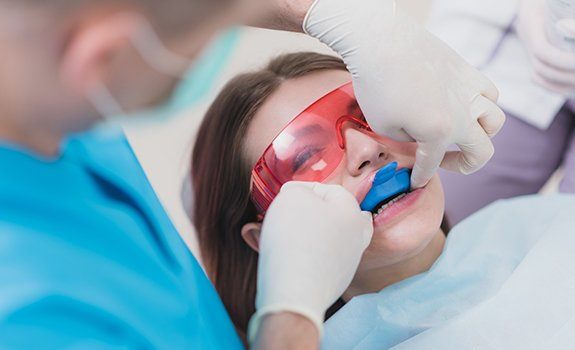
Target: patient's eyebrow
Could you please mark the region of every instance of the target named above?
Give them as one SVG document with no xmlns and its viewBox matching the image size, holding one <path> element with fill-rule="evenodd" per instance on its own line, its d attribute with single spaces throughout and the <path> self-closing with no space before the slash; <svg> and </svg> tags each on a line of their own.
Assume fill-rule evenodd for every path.
<svg viewBox="0 0 575 350">
<path fill-rule="evenodd" d="M 323 132 L 323 127 L 317 124 L 313 124 L 297 130 L 293 135 L 295 137 L 301 137 L 316 133 Z"/>
</svg>

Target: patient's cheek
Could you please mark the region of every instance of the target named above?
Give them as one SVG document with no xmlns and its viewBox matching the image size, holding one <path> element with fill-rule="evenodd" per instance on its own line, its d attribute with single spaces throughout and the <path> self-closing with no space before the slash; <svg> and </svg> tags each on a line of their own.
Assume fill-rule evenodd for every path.
<svg viewBox="0 0 575 350">
<path fill-rule="evenodd" d="M 346 174 L 346 172 L 344 160 L 342 160 L 336 169 L 323 181 L 322 182 L 323 184 L 338 185 L 342 185 L 342 186 L 350 191 L 354 191 L 353 190 L 352 188 L 346 188 L 349 187 L 345 185 L 345 181 L 344 181 Z"/>
</svg>

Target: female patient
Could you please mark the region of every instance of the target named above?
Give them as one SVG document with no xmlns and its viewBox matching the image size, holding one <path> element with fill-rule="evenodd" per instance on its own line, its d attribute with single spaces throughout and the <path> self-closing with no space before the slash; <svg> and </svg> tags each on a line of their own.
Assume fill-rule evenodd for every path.
<svg viewBox="0 0 575 350">
<path fill-rule="evenodd" d="M 353 96 L 350 75 L 341 61 L 334 57 L 311 53 L 299 53 L 278 57 L 263 70 L 238 76 L 226 86 L 207 113 L 196 143 L 192 167 L 196 206 L 193 214 L 206 267 L 239 332 L 244 338 L 249 320 L 255 311 L 257 255 L 261 221 L 269 204 L 279 189 L 266 186 L 266 176 L 281 184 L 284 176 L 289 180 L 311 181 L 342 185 L 363 202 L 379 170 L 396 163 L 397 169 L 411 169 L 415 160 L 416 144 L 396 141 L 371 133 Z M 526 257 L 547 234 L 550 218 L 563 217 L 558 209 L 575 203 L 572 198 L 559 197 L 527 219 L 506 227 L 507 235 L 493 234 L 500 223 L 529 211 L 536 199 L 507 204 L 486 211 L 456 228 L 447 243 L 443 225 L 444 199 L 441 183 L 436 175 L 423 189 L 397 193 L 373 207 L 374 237 L 349 288 L 327 316 L 336 314 L 327 322 L 325 348 L 388 348 L 436 326 L 443 325 L 490 298 L 495 298 L 519 266 L 529 261 Z M 337 141 L 341 150 L 326 151 L 330 137 Z M 345 118 L 329 119 L 330 114 Z M 286 134 L 286 127 L 297 131 Z"/>
</svg>

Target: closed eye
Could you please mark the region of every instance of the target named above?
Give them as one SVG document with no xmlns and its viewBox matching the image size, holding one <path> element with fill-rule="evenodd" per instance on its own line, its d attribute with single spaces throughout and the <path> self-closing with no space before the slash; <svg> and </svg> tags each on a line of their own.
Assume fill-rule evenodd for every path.
<svg viewBox="0 0 575 350">
<path fill-rule="evenodd" d="M 294 159 L 292 166 L 292 172 L 295 173 L 297 172 L 315 155 L 324 150 L 320 147 L 308 147 L 303 150 L 297 154 L 297 155 Z"/>
</svg>

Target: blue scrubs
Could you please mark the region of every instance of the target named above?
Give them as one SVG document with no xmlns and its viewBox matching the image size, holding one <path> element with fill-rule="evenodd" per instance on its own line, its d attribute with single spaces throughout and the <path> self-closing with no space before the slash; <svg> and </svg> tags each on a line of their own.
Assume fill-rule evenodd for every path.
<svg viewBox="0 0 575 350">
<path fill-rule="evenodd" d="M 122 133 L 109 131 L 83 135 L 70 140 L 58 160 L 42 159 L 24 150 L 3 143 L 0 148 L 0 349 L 238 349 L 242 346 L 220 300 L 204 273 L 179 236 L 151 187 L 133 152 Z"/>
</svg>

